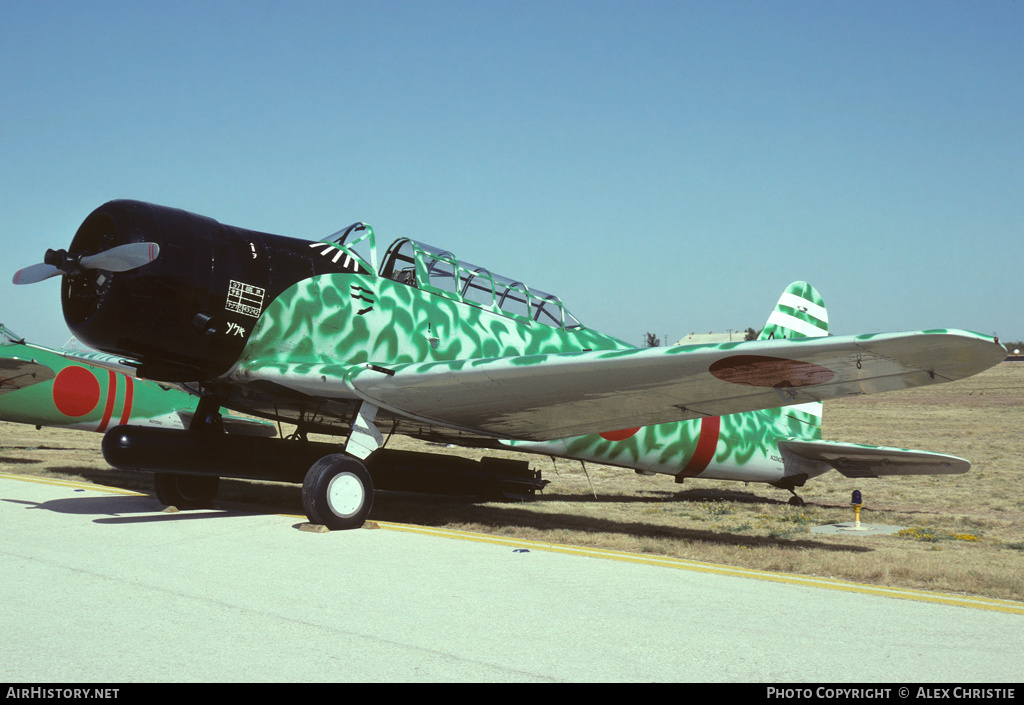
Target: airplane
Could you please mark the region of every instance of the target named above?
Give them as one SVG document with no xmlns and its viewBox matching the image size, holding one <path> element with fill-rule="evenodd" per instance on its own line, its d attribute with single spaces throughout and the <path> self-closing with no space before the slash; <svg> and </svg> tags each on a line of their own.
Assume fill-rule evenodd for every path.
<svg viewBox="0 0 1024 705">
<path fill-rule="evenodd" d="M 238 228 L 183 210 L 130 200 L 114 200 L 88 214 L 66 250 L 48 250 L 42 263 L 18 271 L 13 282 L 24 285 L 60 275 L 64 319 L 75 336 L 89 346 L 132 362 L 138 377 L 179 386 L 199 397 L 195 422 L 184 430 L 115 426 L 103 436 L 104 458 L 115 467 L 154 471 L 166 500 L 198 506 L 213 500 L 219 477 L 262 478 L 301 483 L 304 510 L 310 522 L 338 530 L 362 527 L 373 506 L 374 476 L 403 463 L 426 471 L 450 463 L 443 454 L 404 455 L 385 447 L 393 434 L 467 447 L 524 451 L 631 468 L 637 472 L 767 483 L 791 491 L 832 468 L 851 477 L 967 472 L 969 461 L 943 454 L 821 440 L 821 413 L 824 400 L 959 380 L 1002 362 L 1006 351 L 991 337 L 958 329 L 829 337 L 827 312 L 819 293 L 803 281 L 786 288 L 758 340 L 721 344 L 639 348 L 585 326 L 555 295 L 459 259 L 451 252 L 403 237 L 391 244 L 379 265 L 373 228 L 358 222 L 318 242 Z M 222 408 L 297 426 L 290 439 L 247 439 L 222 433 L 218 422 Z M 338 444 L 309 441 L 312 432 L 339 435 Z"/>
<path fill-rule="evenodd" d="M 121 424 L 177 429 L 187 429 L 193 418 L 198 399 L 185 391 L 133 377 L 134 368 L 124 364 L 118 357 L 85 350 L 57 350 L 29 343 L 0 322 L 0 420 L 31 425 L 100 432 Z M 231 418 L 227 422 L 231 432 L 275 434 L 273 426 L 264 422 Z"/>
<path fill-rule="evenodd" d="M 84 352 L 55 350 L 29 343 L 0 323 L 0 420 L 42 426 L 102 432 L 118 424 L 132 423 L 179 429 L 186 428 L 183 415 L 192 415 L 198 399 L 185 392 L 135 378 L 113 367 L 120 365 L 116 357 Z M 86 360 L 91 354 L 102 366 L 89 364 Z"/>
</svg>

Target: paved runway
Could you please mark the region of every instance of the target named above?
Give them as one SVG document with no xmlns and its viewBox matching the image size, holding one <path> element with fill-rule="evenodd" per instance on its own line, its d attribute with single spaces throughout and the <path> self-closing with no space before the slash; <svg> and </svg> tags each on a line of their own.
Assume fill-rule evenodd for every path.
<svg viewBox="0 0 1024 705">
<path fill-rule="evenodd" d="M 1017 683 L 1023 681 L 1024 604 L 899 591 L 610 552 L 587 551 L 393 525 L 347 532 L 313 533 L 297 530 L 304 518 L 217 510 L 166 514 L 152 497 L 102 490 L 90 485 L 41 483 L 0 474 L 0 578 L 3 618 L 0 622 L 0 681 L 8 682 L 491 681 L 636 681 L 813 683 Z"/>
</svg>

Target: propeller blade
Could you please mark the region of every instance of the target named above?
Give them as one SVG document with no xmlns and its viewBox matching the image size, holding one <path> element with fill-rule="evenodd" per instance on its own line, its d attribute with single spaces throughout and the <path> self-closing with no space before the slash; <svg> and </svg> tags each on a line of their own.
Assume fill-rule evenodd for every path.
<svg viewBox="0 0 1024 705">
<path fill-rule="evenodd" d="M 56 276 L 63 274 L 62 270 L 54 266 L 44 263 L 40 263 L 18 270 L 13 277 L 13 284 L 18 285 L 23 285 L 32 284 Z"/>
<path fill-rule="evenodd" d="M 118 246 L 97 254 L 82 256 L 79 266 L 84 269 L 98 269 L 111 272 L 124 272 L 140 267 L 155 260 L 159 254 L 159 245 L 155 243 L 134 243 Z"/>
<path fill-rule="evenodd" d="M 56 251 L 48 250 L 44 262 L 20 270 L 13 276 L 13 283 L 17 285 L 31 284 L 62 274 L 79 274 L 84 269 L 114 272 L 124 272 L 140 267 L 153 261 L 159 256 L 159 244 L 144 242 L 121 245 L 96 254 L 77 257 L 62 250 Z"/>
</svg>

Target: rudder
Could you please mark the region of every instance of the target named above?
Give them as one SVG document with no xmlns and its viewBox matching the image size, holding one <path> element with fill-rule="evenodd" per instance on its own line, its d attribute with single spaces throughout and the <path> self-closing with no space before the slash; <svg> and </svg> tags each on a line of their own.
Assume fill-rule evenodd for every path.
<svg viewBox="0 0 1024 705">
<path fill-rule="evenodd" d="M 819 292 L 807 282 L 799 281 L 790 284 L 780 297 L 757 340 L 823 337 L 828 335 L 828 317 L 824 302 Z M 805 404 L 783 407 L 773 412 L 789 419 L 789 431 L 799 438 L 817 439 L 821 437 L 823 402 L 810 402 Z"/>
</svg>

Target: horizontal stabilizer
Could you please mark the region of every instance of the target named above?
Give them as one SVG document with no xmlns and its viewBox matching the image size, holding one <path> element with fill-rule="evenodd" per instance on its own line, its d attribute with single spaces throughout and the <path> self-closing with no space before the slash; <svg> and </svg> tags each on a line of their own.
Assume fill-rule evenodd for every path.
<svg viewBox="0 0 1024 705">
<path fill-rule="evenodd" d="M 965 474 L 970 468 L 970 461 L 954 456 L 924 451 L 826 441 L 782 440 L 778 444 L 785 463 L 819 464 L 831 467 L 846 477 L 857 478 L 904 475 Z"/>
<path fill-rule="evenodd" d="M 47 381 L 53 380 L 56 376 L 52 369 L 33 360 L 28 360 L 13 358 L 0 358 L 0 395 Z"/>
</svg>

